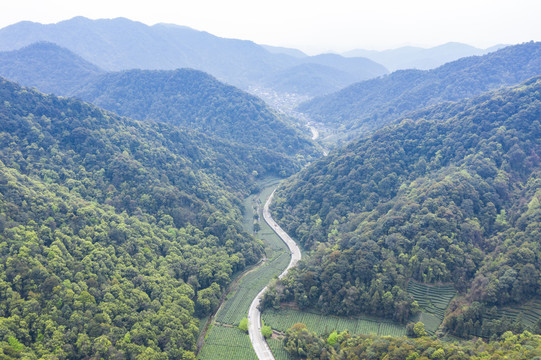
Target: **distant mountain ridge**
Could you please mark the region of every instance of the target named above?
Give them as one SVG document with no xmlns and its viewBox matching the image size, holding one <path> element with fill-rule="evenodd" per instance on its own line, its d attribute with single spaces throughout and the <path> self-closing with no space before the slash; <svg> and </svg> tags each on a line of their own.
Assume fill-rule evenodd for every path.
<svg viewBox="0 0 541 360">
<path fill-rule="evenodd" d="M 378 66 L 375 66 L 373 62 L 364 58 L 347 58 L 334 54 L 321 54 L 315 56 L 303 58 L 304 62 L 288 68 L 274 72 L 262 78 L 260 82 L 263 86 L 273 89 L 280 92 L 290 92 L 315 96 L 323 95 L 343 88 L 350 84 L 352 78 L 365 78 L 367 69 L 372 69 L 374 73 L 378 73 Z"/>
<path fill-rule="evenodd" d="M 295 57 L 300 58 L 308 57 L 308 55 L 301 51 L 301 50 L 276 46 L 268 45 L 260 45 L 264 48 L 271 53 L 284 54 L 290 55 Z"/>
<path fill-rule="evenodd" d="M 383 65 L 391 71 L 402 69 L 415 69 L 426 70 L 434 68 L 463 57 L 472 56 L 480 56 L 497 50 L 507 45 L 498 45 L 485 49 L 477 48 L 466 44 L 454 42 L 452 42 L 429 48 L 408 46 L 380 51 L 357 49 L 343 53 L 344 56 L 356 56 L 368 58 Z"/>
<path fill-rule="evenodd" d="M 221 38 L 208 33 L 191 29 L 187 27 L 168 24 L 158 24 L 150 26 L 123 18 L 91 20 L 81 16 L 54 24 L 42 24 L 30 22 L 22 22 L 0 29 L 0 51 L 9 51 L 19 49 L 35 42 L 44 41 L 52 42 L 68 49 L 90 62 L 107 71 L 116 71 L 132 69 L 153 69 L 168 70 L 189 67 L 207 72 L 221 80 L 246 89 L 250 86 L 261 86 L 260 80 L 275 72 L 280 71 L 305 63 L 320 63 L 322 59 L 310 57 L 303 57 L 298 54 L 285 54 L 283 50 L 268 52 L 265 47 L 250 41 Z M 388 73 L 386 68 L 368 59 L 358 59 L 354 60 L 336 55 L 331 66 L 350 75 L 350 83 L 375 77 Z M 352 71 L 351 66 L 356 60 L 357 67 Z M 325 83 L 321 82 L 318 87 L 325 88 Z M 326 93 L 334 90 L 332 86 Z"/>
<path fill-rule="evenodd" d="M 463 58 L 431 70 L 400 70 L 386 76 L 357 83 L 335 93 L 308 101 L 297 108 L 315 120 L 337 129 L 344 135 L 354 136 L 363 130 L 381 127 L 404 116 L 408 113 L 428 106 L 447 101 L 454 101 L 474 96 L 500 87 L 514 85 L 541 74 L 541 42 L 531 42 L 505 48 L 486 55 Z"/>
</svg>

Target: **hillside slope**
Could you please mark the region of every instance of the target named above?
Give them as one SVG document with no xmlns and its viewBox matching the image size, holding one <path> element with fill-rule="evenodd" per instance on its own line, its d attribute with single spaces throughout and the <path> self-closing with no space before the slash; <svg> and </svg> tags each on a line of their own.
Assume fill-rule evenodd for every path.
<svg viewBox="0 0 541 360">
<path fill-rule="evenodd" d="M 415 70 L 407 70 L 397 71 L 387 76 L 354 84 L 336 93 L 315 99 L 302 104 L 298 107 L 299 111 L 306 113 L 313 119 L 340 130 L 344 134 L 352 133 L 356 134 L 364 129 L 371 129 L 381 127 L 412 111 L 445 101 L 454 101 L 478 95 L 486 91 L 517 84 L 541 73 L 541 44 L 532 42 L 505 48 L 483 56 L 464 58 L 444 65 L 436 69 L 427 71 Z"/>
<path fill-rule="evenodd" d="M 191 129 L 244 145 L 265 149 L 293 157 L 298 154 L 310 158 L 317 155 L 314 147 L 310 140 L 302 136 L 299 131 L 286 124 L 280 116 L 269 108 L 263 101 L 234 87 L 220 82 L 211 76 L 200 71 L 185 69 L 168 71 L 135 70 L 106 74 L 97 78 L 76 92 L 75 96 L 121 115 L 140 120 L 154 120 L 169 123 Z"/>
<path fill-rule="evenodd" d="M 294 299 L 300 307 L 313 307 L 326 313 L 345 314 L 368 313 L 404 321 L 417 309 L 405 291 L 408 278 L 427 283 L 452 282 L 462 294 L 468 294 L 469 301 L 480 301 L 490 306 L 522 302 L 540 294 L 541 258 L 540 234 L 541 228 L 540 156 L 541 152 L 541 78 L 535 78 L 521 86 L 487 94 L 471 100 L 440 105 L 418 113 L 412 118 L 382 129 L 335 152 L 309 166 L 285 184 L 276 194 L 274 214 L 283 227 L 304 246 L 316 252 L 267 297 L 267 306 Z"/>
<path fill-rule="evenodd" d="M 257 152 L 165 124 L 141 122 L 124 118 L 76 100 L 44 95 L 1 79 L 0 87 L 0 272 L 0 354 L 13 358 L 23 357 L 33 359 L 51 356 L 78 359 L 99 356 L 103 358 L 192 358 L 196 345 L 198 317 L 203 317 L 215 308 L 223 290 L 229 284 L 232 274 L 259 260 L 262 255 L 262 245 L 242 230 L 240 199 L 251 191 L 253 171 L 266 166 L 269 161 L 265 152 Z"/>
</svg>

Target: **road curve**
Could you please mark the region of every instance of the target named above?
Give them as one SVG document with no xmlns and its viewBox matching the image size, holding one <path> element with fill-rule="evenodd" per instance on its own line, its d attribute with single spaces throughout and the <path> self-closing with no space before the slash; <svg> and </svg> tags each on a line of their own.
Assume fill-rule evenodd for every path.
<svg viewBox="0 0 541 360">
<path fill-rule="evenodd" d="M 274 360 L 273 355 L 261 332 L 261 315 L 258 307 L 265 291 L 267 290 L 267 286 L 265 286 L 254 299 L 250 306 L 248 316 L 248 328 L 250 340 L 259 360 Z M 279 276 L 280 279 L 285 276 L 291 267 L 295 266 L 297 262 L 301 259 L 301 253 L 299 248 L 293 240 L 272 218 L 269 209 L 274 194 L 274 190 L 265 203 L 263 210 L 263 217 L 265 221 L 284 242 L 288 247 L 291 254 L 291 259 L 289 264 L 283 272 Z"/>
<path fill-rule="evenodd" d="M 308 125 L 309 128 L 311 132 L 312 136 L 311 140 L 317 140 L 319 137 L 319 133 L 318 129 L 311 125 Z"/>
</svg>

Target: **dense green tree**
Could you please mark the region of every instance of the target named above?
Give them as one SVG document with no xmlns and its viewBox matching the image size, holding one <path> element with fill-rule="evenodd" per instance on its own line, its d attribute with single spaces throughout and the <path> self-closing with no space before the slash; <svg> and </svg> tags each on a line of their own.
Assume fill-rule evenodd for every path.
<svg viewBox="0 0 541 360">
<path fill-rule="evenodd" d="M 247 318 L 243 318 L 239 323 L 238 328 L 243 331 L 243 332 L 248 333 L 248 320 Z"/>
<path fill-rule="evenodd" d="M 408 360 L 425 359 L 473 360 L 488 359 L 536 359 L 541 356 L 541 336 L 525 332 L 514 336 L 510 331 L 488 343 L 482 340 L 472 341 L 450 342 L 424 337 L 414 339 L 403 337 L 380 337 L 372 335 L 358 335 L 352 336 L 345 332 L 333 337 L 332 343 L 324 341 L 324 337 L 319 336 L 308 330 L 304 324 L 296 324 L 287 331 L 283 340 L 283 346 L 290 356 L 296 359 L 318 359 L 322 360 L 339 359 L 404 359 Z"/>
<path fill-rule="evenodd" d="M 220 297 L 233 275 L 261 259 L 263 248 L 241 226 L 240 198 L 252 191 L 250 174 L 269 160 L 266 155 L 246 152 L 237 146 L 165 124 L 151 124 L 123 118 L 76 100 L 44 95 L 1 79 L 0 84 L 0 351 L 1 358 L 116 359 L 193 359 L 198 331 L 198 316 L 205 316 L 216 308 Z M 244 163 L 244 156 L 248 156 L 253 160 Z"/>
</svg>

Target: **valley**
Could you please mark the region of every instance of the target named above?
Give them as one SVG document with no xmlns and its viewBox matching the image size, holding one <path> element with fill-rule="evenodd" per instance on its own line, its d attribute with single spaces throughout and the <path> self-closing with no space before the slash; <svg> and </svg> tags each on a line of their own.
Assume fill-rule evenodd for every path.
<svg viewBox="0 0 541 360">
<path fill-rule="evenodd" d="M 405 47 L 381 51 L 359 49 L 310 55 L 294 48 L 265 45 L 165 23 L 152 25 L 124 18 L 94 20 L 81 16 L 51 24 L 24 21 L 0 29 L 0 359 L 52 360 L 295 359 L 536 359 L 541 354 L 541 43 L 535 41 L 482 48 L 453 42 L 429 48 Z"/>
<path fill-rule="evenodd" d="M 255 223 L 258 229 L 255 236 L 262 240 L 265 245 L 266 253 L 266 258 L 261 265 L 244 276 L 236 288 L 228 297 L 216 314 L 215 322 L 205 340 L 205 344 L 199 354 L 199 359 L 213 359 L 224 356 L 224 348 L 229 347 L 230 343 L 225 339 L 229 337 L 242 339 L 242 350 L 237 349 L 231 354 L 231 358 L 257 358 L 249 337 L 246 332 L 242 332 L 238 327 L 243 318 L 247 318 L 249 326 L 258 325 L 259 314 L 249 314 L 250 309 L 255 310 L 252 304 L 267 284 L 284 271 L 290 262 L 290 252 L 285 244 L 263 218 L 263 207 L 267 202 L 280 180 L 271 178 L 260 183 L 261 191 L 257 194 L 249 196 L 244 203 L 245 212 L 243 226 L 248 231 L 253 232 Z M 228 337 L 214 335 L 216 332 L 229 333 Z M 259 335 L 260 330 L 254 329 Z M 265 345 L 258 345 L 264 348 Z"/>
<path fill-rule="evenodd" d="M 262 299 L 267 290 L 267 285 L 257 295 L 251 303 L 248 313 L 248 331 L 252 345 L 259 359 L 274 359 L 262 333 L 262 327 L 261 314 L 259 308 Z M 269 207 L 272 201 L 275 189 L 264 202 L 262 213 L 264 220 L 267 224 L 286 245 L 290 254 L 290 260 L 286 268 L 282 271 L 278 277 L 280 279 L 287 275 L 288 271 L 298 263 L 301 259 L 301 252 L 295 241 L 273 220 L 269 211 Z"/>
</svg>

